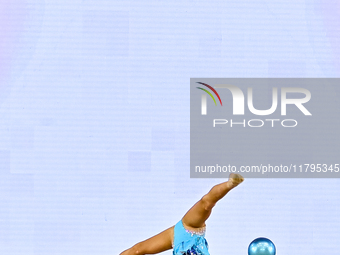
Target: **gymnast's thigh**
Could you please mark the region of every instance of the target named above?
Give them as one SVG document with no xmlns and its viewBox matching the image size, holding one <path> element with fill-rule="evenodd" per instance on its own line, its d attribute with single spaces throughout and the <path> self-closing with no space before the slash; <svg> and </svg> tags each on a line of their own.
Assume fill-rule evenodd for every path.
<svg viewBox="0 0 340 255">
<path fill-rule="evenodd" d="M 137 244 L 136 247 L 140 255 L 141 254 L 154 254 L 162 252 L 167 250 L 172 249 L 173 238 L 174 234 L 174 226 L 170 228 L 169 228 L 162 232 L 144 241 Z"/>
</svg>

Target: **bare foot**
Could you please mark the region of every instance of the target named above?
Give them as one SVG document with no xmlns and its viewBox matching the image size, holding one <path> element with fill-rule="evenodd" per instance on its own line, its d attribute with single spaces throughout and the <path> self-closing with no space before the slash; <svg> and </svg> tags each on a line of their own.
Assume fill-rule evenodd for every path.
<svg viewBox="0 0 340 255">
<path fill-rule="evenodd" d="M 229 178 L 228 183 L 230 184 L 230 188 L 233 188 L 237 186 L 244 181 L 244 178 L 239 174 L 231 173 L 229 176 Z"/>
</svg>

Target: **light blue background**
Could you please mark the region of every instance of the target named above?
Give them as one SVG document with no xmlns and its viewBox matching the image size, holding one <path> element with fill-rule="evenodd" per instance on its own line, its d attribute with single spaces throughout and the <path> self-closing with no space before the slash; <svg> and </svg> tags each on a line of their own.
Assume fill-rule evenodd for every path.
<svg viewBox="0 0 340 255">
<path fill-rule="evenodd" d="M 12 10 L 24 9 L 24 17 L 20 11 L 0 19 L 2 26 L 17 33 L 14 42 L 2 45 L 2 52 L 8 52 L 4 66 L 9 67 L 0 85 L 0 238 L 0 254 L 102 254 L 118 254 L 125 249 L 175 224 L 196 201 L 222 179 L 189 179 L 190 112 L 189 83 L 191 77 L 339 77 L 340 65 L 338 3 L 330 0 L 295 1 L 193 1 L 122 1 L 96 0 L 22 1 L 12 4 Z M 340 198 L 340 183 L 338 179 L 247 179 L 244 184 L 232 192 L 216 206 L 207 224 L 207 236 L 211 254 L 247 254 L 247 247 L 252 240 L 261 236 L 269 238 L 275 243 L 278 255 L 289 254 L 338 254 Z M 20 18 L 24 21 L 20 24 L 6 22 Z M 2 32 L 1 37 L 13 36 Z"/>
</svg>

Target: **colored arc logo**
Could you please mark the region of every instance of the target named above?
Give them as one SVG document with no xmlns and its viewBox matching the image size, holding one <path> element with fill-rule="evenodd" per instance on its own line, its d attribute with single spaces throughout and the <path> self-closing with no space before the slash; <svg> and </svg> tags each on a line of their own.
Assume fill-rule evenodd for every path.
<svg viewBox="0 0 340 255">
<path fill-rule="evenodd" d="M 207 87 L 213 91 L 215 93 L 219 100 L 222 107 L 222 102 L 219 95 L 215 89 L 211 86 L 207 84 L 200 82 L 196 82 Z M 217 105 L 216 101 L 212 94 L 207 90 L 203 88 L 199 87 L 197 87 L 197 88 L 202 90 L 209 94 L 212 98 L 215 103 L 215 105 Z"/>
</svg>

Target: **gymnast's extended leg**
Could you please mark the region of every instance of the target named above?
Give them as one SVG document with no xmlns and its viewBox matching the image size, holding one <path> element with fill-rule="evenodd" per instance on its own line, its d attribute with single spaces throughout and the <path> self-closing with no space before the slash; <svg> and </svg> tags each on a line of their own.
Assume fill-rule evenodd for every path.
<svg viewBox="0 0 340 255">
<path fill-rule="evenodd" d="M 235 187 L 239 184 L 244 180 L 242 176 L 237 174 L 231 174 L 228 181 L 217 185 L 212 188 L 209 193 L 203 196 L 201 200 L 196 203 L 185 215 L 182 219 L 183 224 L 185 228 L 191 229 L 200 228 L 204 226 L 206 221 L 210 215 L 212 209 L 217 202 L 219 200 L 225 196 L 231 189 Z M 174 232 L 174 226 L 173 226 L 157 235 L 150 238 L 142 242 L 138 243 L 129 249 L 124 251 L 119 255 L 137 255 L 154 254 L 162 252 L 168 250 L 172 248 L 172 244 Z"/>
<path fill-rule="evenodd" d="M 240 175 L 231 173 L 228 181 L 214 186 L 207 194 L 203 196 L 201 200 L 196 203 L 185 215 L 182 220 L 184 227 L 189 228 L 200 228 L 205 226 L 205 222 L 211 214 L 212 209 L 218 201 L 224 197 L 228 192 L 242 182 L 243 182 L 244 178 Z"/>
<path fill-rule="evenodd" d="M 119 255 L 137 255 L 154 254 L 163 252 L 172 248 L 172 241 L 174 233 L 174 227 L 172 227 L 146 240 L 139 243 L 138 243 L 129 249 L 124 251 Z"/>
</svg>

